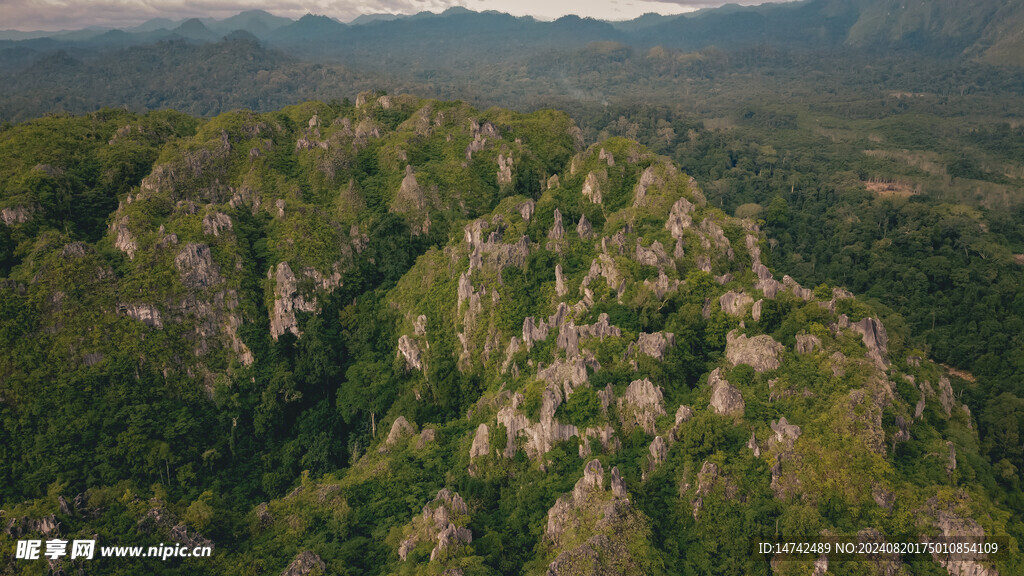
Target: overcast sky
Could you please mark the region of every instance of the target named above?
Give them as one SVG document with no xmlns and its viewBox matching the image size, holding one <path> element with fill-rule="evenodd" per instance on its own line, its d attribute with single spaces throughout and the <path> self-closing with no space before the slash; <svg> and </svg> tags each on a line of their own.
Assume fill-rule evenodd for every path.
<svg viewBox="0 0 1024 576">
<path fill-rule="evenodd" d="M 496 10 L 517 15 L 530 15 L 544 19 L 552 19 L 568 14 L 615 20 L 631 19 L 648 12 L 674 14 L 725 4 L 723 0 L 0 0 L 0 29 L 43 30 L 78 29 L 90 26 L 129 27 L 157 17 L 176 19 L 191 17 L 211 17 L 222 19 L 249 9 L 262 9 L 277 15 L 296 19 L 307 13 L 327 15 L 342 21 L 349 21 L 361 14 L 378 13 L 415 13 L 423 11 L 439 12 L 451 6 L 464 6 L 476 11 Z M 731 0 L 735 3 L 749 5 L 781 0 Z"/>
</svg>

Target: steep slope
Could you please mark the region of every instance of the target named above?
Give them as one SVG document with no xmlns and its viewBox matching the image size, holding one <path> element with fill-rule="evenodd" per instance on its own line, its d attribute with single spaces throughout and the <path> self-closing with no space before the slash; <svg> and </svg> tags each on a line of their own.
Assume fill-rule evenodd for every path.
<svg viewBox="0 0 1024 576">
<path fill-rule="evenodd" d="M 696 183 L 666 159 L 629 140 L 614 137 L 583 150 L 578 128 L 558 112 L 520 114 L 398 96 L 363 94 L 352 108 L 310 102 L 272 114 L 230 113 L 201 124 L 193 136 L 166 143 L 145 179 L 122 198 L 103 240 L 73 244 L 57 230 L 38 236 L 2 285 L 2 470 L 5 546 L 25 534 L 100 535 L 102 541 L 213 543 L 215 558 L 162 565 L 140 559 L 117 569 L 220 574 L 662 574 L 703 573 L 804 574 L 848 565 L 833 554 L 790 557 L 754 553 L 755 541 L 905 542 L 946 537 L 1003 537 L 1004 553 L 990 558 L 883 557 L 856 565 L 868 573 L 1014 574 L 1020 570 L 1014 520 L 976 482 L 989 465 L 979 457 L 972 417 L 956 399 L 954 378 L 903 343 L 905 334 L 841 287 L 807 288 L 771 269 L 768 243 L 755 221 L 732 218 L 706 202 Z"/>
</svg>

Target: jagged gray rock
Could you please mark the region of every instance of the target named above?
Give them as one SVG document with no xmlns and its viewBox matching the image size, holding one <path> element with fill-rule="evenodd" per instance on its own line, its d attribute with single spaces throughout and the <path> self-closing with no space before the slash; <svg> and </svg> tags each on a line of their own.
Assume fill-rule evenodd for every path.
<svg viewBox="0 0 1024 576">
<path fill-rule="evenodd" d="M 728 291 L 719 298 L 721 309 L 727 314 L 737 317 L 741 317 L 745 315 L 747 306 L 754 303 L 754 299 L 745 293 L 734 291 Z"/>
<path fill-rule="evenodd" d="M 938 385 L 940 402 L 947 417 L 951 416 L 953 407 L 955 403 L 954 394 L 947 376 L 941 376 Z"/>
<path fill-rule="evenodd" d="M 708 382 L 712 391 L 709 408 L 717 413 L 725 415 L 742 417 L 745 410 L 745 403 L 739 390 L 730 384 L 721 374 L 721 369 L 717 368 L 708 376 Z"/>
<path fill-rule="evenodd" d="M 808 354 L 818 349 L 822 349 L 822 342 L 817 336 L 806 334 L 796 334 L 796 352 L 799 354 Z"/>
<path fill-rule="evenodd" d="M 482 456 L 486 456 L 489 452 L 489 429 L 487 425 L 483 423 L 481 423 L 476 430 L 470 451 L 470 456 L 471 460 Z"/>
<path fill-rule="evenodd" d="M 663 360 L 666 352 L 670 346 L 674 346 L 676 342 L 674 334 L 663 332 L 649 333 L 641 332 L 635 342 L 631 342 L 627 348 L 626 357 L 630 357 L 636 354 L 642 354 L 658 360 Z"/>
<path fill-rule="evenodd" d="M 117 309 L 120 312 L 135 320 L 142 322 L 153 328 L 162 329 L 163 325 L 160 312 L 157 308 L 152 305 L 143 303 L 137 304 L 118 304 Z"/>
<path fill-rule="evenodd" d="M 660 387 L 656 386 L 646 378 L 641 380 L 634 380 L 627 389 L 623 397 L 618 400 L 618 407 L 623 426 L 627 431 L 638 426 L 650 435 L 655 435 L 655 423 L 657 417 L 665 414 L 663 394 Z"/>
<path fill-rule="evenodd" d="M 554 211 L 554 223 L 548 234 L 548 238 L 552 240 L 559 240 L 563 238 L 565 234 L 561 212 L 556 208 Z"/>
<path fill-rule="evenodd" d="M 281 574 L 281 576 L 306 576 L 315 571 L 319 574 L 323 574 L 326 569 L 326 564 L 319 556 L 311 551 L 307 550 L 297 555 L 292 562 Z"/>
<path fill-rule="evenodd" d="M 24 206 L 11 206 L 0 209 L 0 219 L 8 227 L 18 224 L 25 223 L 31 220 L 33 212 L 31 208 Z"/>
<path fill-rule="evenodd" d="M 774 434 L 769 440 L 769 446 L 773 446 L 777 444 L 782 444 L 787 450 L 792 448 L 793 444 L 800 436 L 802 432 L 800 426 L 789 424 L 785 417 L 781 417 L 778 421 L 772 421 L 770 426 Z"/>
<path fill-rule="evenodd" d="M 733 330 L 727 334 L 726 359 L 734 366 L 741 364 L 748 364 L 757 372 L 763 372 L 777 369 L 780 364 L 778 356 L 784 349 L 783 345 L 777 342 L 768 335 L 760 335 L 750 338 Z"/>
<path fill-rule="evenodd" d="M 416 341 L 406 335 L 402 335 L 399 339 L 398 344 L 398 352 L 405 360 L 407 370 L 418 370 L 426 372 L 425 363 L 422 358 L 422 353 Z"/>
<path fill-rule="evenodd" d="M 868 356 L 880 369 L 885 370 L 889 365 L 889 361 L 887 355 L 887 344 L 888 340 L 886 331 L 883 325 L 878 319 L 867 317 L 856 323 L 851 323 L 849 327 L 853 331 L 861 334 L 864 344 L 868 351 Z"/>
<path fill-rule="evenodd" d="M 381 447 L 381 452 L 385 452 L 388 447 L 392 447 L 402 439 L 415 434 L 415 429 L 404 416 L 399 416 L 393 423 L 385 442 L 385 446 Z"/>
<path fill-rule="evenodd" d="M 603 199 L 600 182 L 598 176 L 593 172 L 589 172 L 586 178 L 582 190 L 582 195 L 595 204 L 602 204 Z"/>
<path fill-rule="evenodd" d="M 760 299 L 753 304 L 751 309 L 752 317 L 754 321 L 759 322 L 761 318 L 764 300 Z"/>
<path fill-rule="evenodd" d="M 175 265 L 179 272 L 182 283 L 188 288 L 195 289 L 201 289 L 210 287 L 223 281 L 212 259 L 210 248 L 205 244 L 189 243 L 175 258 Z"/>
</svg>

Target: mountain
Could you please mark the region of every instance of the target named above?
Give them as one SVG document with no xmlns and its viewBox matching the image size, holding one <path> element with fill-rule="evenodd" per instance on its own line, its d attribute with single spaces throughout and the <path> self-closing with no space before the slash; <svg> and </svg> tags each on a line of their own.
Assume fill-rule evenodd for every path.
<svg viewBox="0 0 1024 576">
<path fill-rule="evenodd" d="M 991 466 L 978 452 L 977 422 L 957 397 L 966 383 L 909 345 L 907 329 L 884 309 L 835 285 L 804 286 L 773 262 L 774 244 L 757 221 L 724 214 L 677 165 L 633 141 L 615 137 L 588 145 L 568 116 L 550 109 L 529 114 L 379 93 L 361 93 L 353 103 L 309 102 L 262 114 L 237 110 L 205 121 L 167 110 L 138 116 L 121 110 L 42 118 L 0 131 L 0 182 L 6 274 L 0 284 L 0 447 L 0 503 L 5 511 L 4 547 L 21 538 L 94 536 L 101 541 L 215 547 L 216 555 L 180 565 L 126 557 L 117 566 L 124 573 L 594 574 L 647 575 L 701 573 L 805 574 L 846 565 L 844 555 L 762 553 L 753 544 L 822 541 L 860 544 L 999 538 L 1003 554 L 971 557 L 887 554 L 851 565 L 869 574 L 1019 574 L 1019 519 L 997 502 Z M 74 561 L 63 557 L 45 567 L 69 572 Z"/>
<path fill-rule="evenodd" d="M 307 14 L 297 21 L 280 27 L 272 31 L 267 38 L 271 43 L 286 46 L 295 46 L 306 47 L 315 52 L 324 46 L 328 46 L 338 42 L 343 36 L 349 27 L 329 17 Z"/>
<path fill-rule="evenodd" d="M 378 13 L 380 14 L 361 14 L 350 22 L 349 25 L 353 26 L 370 24 L 378 22 L 383 22 L 406 18 L 406 15 L 400 14 Z"/>
<path fill-rule="evenodd" d="M 184 22 L 179 26 L 171 30 L 172 33 L 186 39 L 207 42 L 212 42 L 218 40 L 221 36 L 207 28 L 199 19 L 193 18 Z"/>
<path fill-rule="evenodd" d="M 238 30 L 243 30 L 259 38 L 267 37 L 270 32 L 294 22 L 290 19 L 276 16 L 262 10 L 248 10 L 231 17 L 216 21 L 208 25 L 210 29 L 223 34 Z"/>
</svg>

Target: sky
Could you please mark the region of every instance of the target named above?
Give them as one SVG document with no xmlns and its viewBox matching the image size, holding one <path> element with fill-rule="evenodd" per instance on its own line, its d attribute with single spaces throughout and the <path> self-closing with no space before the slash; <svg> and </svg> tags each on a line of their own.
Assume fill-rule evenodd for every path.
<svg viewBox="0 0 1024 576">
<path fill-rule="evenodd" d="M 222 19 L 250 9 L 262 9 L 279 16 L 297 19 L 307 13 L 325 15 L 347 22 L 362 14 L 385 13 L 411 14 L 425 11 L 440 12 L 452 6 L 462 6 L 476 11 L 495 10 L 519 16 L 528 15 L 547 20 L 570 14 L 609 20 L 628 20 L 649 12 L 676 14 L 726 4 L 721 0 L 0 0 L 0 29 L 29 30 L 66 30 L 90 27 L 131 27 L 153 18 L 168 18 L 174 20 L 191 17 L 210 17 Z M 751 5 L 785 0 L 732 0 L 732 3 Z"/>
</svg>

